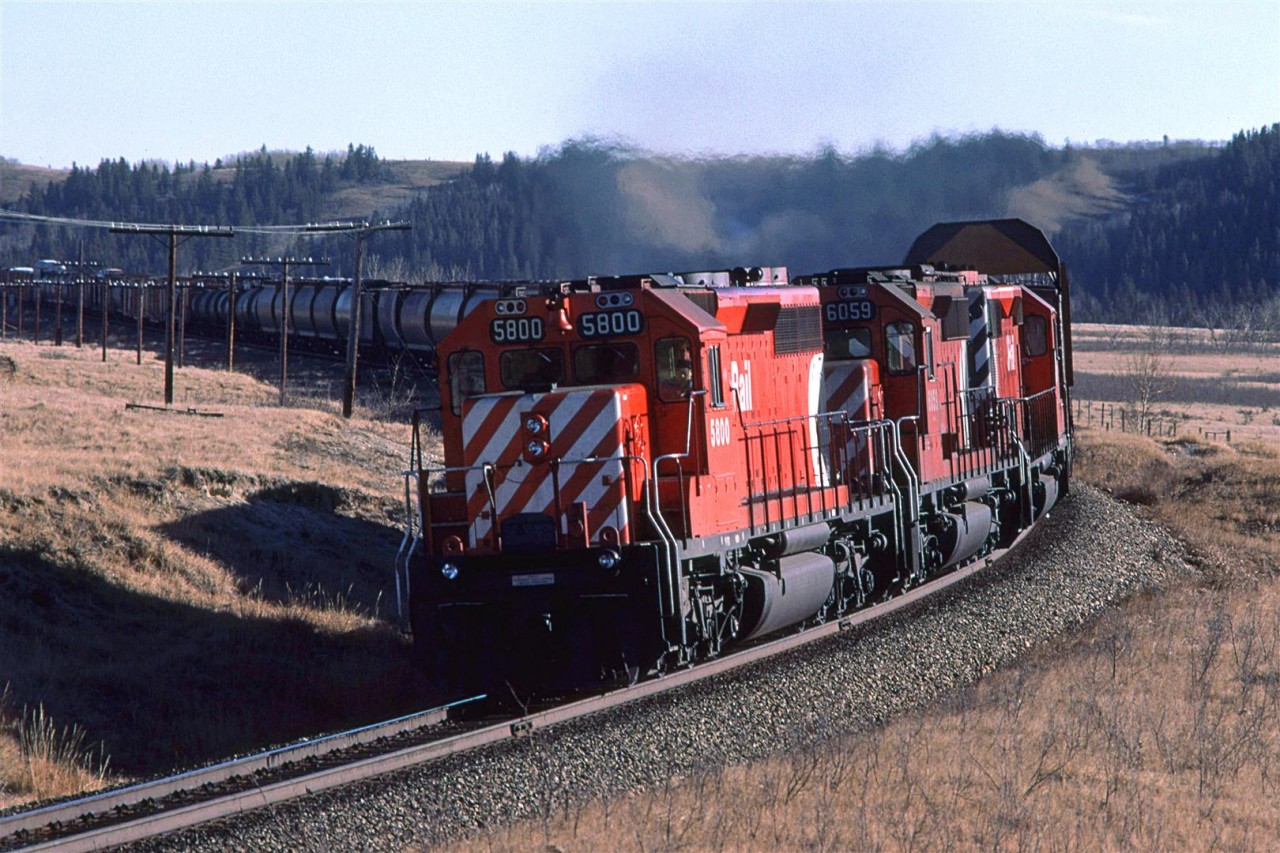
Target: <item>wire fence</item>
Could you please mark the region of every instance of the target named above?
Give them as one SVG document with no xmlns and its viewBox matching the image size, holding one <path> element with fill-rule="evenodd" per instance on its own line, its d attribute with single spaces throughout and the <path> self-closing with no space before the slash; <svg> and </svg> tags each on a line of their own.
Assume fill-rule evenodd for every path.
<svg viewBox="0 0 1280 853">
<path fill-rule="evenodd" d="M 1133 406 L 1111 402 L 1076 399 L 1075 404 L 1075 424 L 1081 426 L 1094 427 L 1106 431 L 1114 431 L 1166 438 L 1176 438 L 1186 419 L 1165 414 L 1144 416 Z M 1232 440 L 1231 429 L 1207 430 L 1196 426 L 1195 433 L 1198 437 L 1230 444 Z"/>
</svg>

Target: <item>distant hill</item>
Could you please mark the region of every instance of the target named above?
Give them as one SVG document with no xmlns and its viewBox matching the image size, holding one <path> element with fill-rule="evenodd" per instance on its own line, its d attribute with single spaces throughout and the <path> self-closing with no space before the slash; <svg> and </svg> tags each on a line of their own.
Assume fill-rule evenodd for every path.
<svg viewBox="0 0 1280 853">
<path fill-rule="evenodd" d="M 1224 322 L 1236 306 L 1263 311 L 1280 293 L 1280 123 L 1237 134 L 1228 144 L 1203 156 L 1163 164 L 1155 168 L 1132 166 L 1112 169 L 1127 182 L 1127 200 L 1100 216 L 1071 225 L 1058 239 L 1058 252 L 1068 260 L 1082 289 L 1077 304 L 1080 316 L 1117 321 L 1162 320 Z"/>
<path fill-rule="evenodd" d="M 11 206 L 31 191 L 33 187 L 44 185 L 52 181 L 60 181 L 65 179 L 70 170 L 60 170 L 23 164 L 6 158 L 0 158 L 0 205 Z"/>
<path fill-rule="evenodd" d="M 572 140 L 533 158 L 479 156 L 474 163 L 381 160 L 371 146 L 355 145 L 335 154 L 254 151 L 206 165 L 109 162 L 60 173 L 0 163 L 0 183 L 6 206 L 49 215 L 200 224 L 276 224 L 377 216 L 409 218 L 413 232 L 380 234 L 370 245 L 373 273 L 402 278 L 531 278 L 781 263 L 800 273 L 845 265 L 897 263 L 916 234 L 940 220 L 1019 216 L 1045 229 L 1071 266 L 1081 317 L 1139 320 L 1154 308 L 1188 318 L 1210 306 L 1269 299 L 1280 285 L 1277 195 L 1276 126 L 1240 134 L 1229 143 L 1162 142 L 1051 148 L 1037 137 L 997 132 L 954 138 L 934 137 L 900 153 L 880 150 L 852 157 L 830 149 L 811 157 L 671 158 L 588 140 Z M 163 249 L 149 241 L 62 229 L 0 226 L 0 264 L 29 263 L 34 257 L 74 257 L 82 237 L 89 258 L 135 271 L 163 271 Z M 229 268 L 246 252 L 294 250 L 331 256 L 335 275 L 351 270 L 351 240 L 313 240 L 297 247 L 248 234 L 233 241 L 190 241 L 180 255 L 183 270 Z"/>
</svg>

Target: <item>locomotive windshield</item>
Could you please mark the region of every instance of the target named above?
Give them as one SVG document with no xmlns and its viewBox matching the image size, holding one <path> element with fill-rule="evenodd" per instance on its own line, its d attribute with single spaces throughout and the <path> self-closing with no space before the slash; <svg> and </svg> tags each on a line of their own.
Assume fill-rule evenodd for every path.
<svg viewBox="0 0 1280 853">
<path fill-rule="evenodd" d="M 574 352 L 574 373 L 577 382 L 584 385 L 605 384 L 614 384 L 633 381 L 639 376 L 639 355 L 637 345 L 630 343 L 611 343 L 580 346 Z"/>
<path fill-rule="evenodd" d="M 562 350 L 554 348 L 531 348 L 504 351 L 499 358 L 500 373 L 502 384 L 509 389 L 534 388 L 562 384 L 564 380 L 564 360 Z"/>
<path fill-rule="evenodd" d="M 871 330 L 864 328 L 828 328 L 824 334 L 824 357 L 829 360 L 867 359 L 871 357 Z"/>
<path fill-rule="evenodd" d="M 462 401 L 465 397 L 485 394 L 484 358 L 481 352 L 473 350 L 464 350 L 450 355 L 448 359 L 448 367 L 450 387 L 451 407 L 454 414 L 460 414 Z"/>
</svg>

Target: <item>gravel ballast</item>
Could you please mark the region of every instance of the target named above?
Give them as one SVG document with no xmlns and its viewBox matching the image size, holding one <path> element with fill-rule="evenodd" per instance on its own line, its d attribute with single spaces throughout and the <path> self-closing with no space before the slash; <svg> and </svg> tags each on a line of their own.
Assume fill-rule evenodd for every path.
<svg viewBox="0 0 1280 853">
<path fill-rule="evenodd" d="M 969 683 L 1086 620 L 1134 592 L 1190 572 L 1182 546 L 1162 528 L 1138 518 L 1130 508 L 1089 487 L 1079 486 L 1012 553 L 968 580 L 863 628 L 705 682 L 475 752 L 130 847 L 134 850 L 292 850 L 304 849 L 397 850 L 454 839 L 481 828 L 537 817 L 570 803 L 658 784 L 670 778 L 760 758 L 784 750 L 798 739 L 856 731 Z"/>
</svg>

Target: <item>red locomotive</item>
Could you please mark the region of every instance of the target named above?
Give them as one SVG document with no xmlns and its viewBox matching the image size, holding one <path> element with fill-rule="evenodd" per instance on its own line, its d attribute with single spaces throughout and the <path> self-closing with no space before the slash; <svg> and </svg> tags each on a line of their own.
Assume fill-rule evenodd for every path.
<svg viewBox="0 0 1280 853">
<path fill-rule="evenodd" d="M 960 223 L 902 268 L 846 270 L 789 280 L 783 268 L 587 279 L 536 286 L 477 305 L 439 346 L 444 464 L 415 461 L 421 542 L 408 549 L 408 601 L 416 645 L 441 679 L 482 689 L 554 690 L 628 681 L 717 655 L 728 647 L 790 627 L 834 618 L 1006 544 L 1052 506 L 1069 480 L 1070 436 L 1066 386 L 1065 276 L 1040 232 L 1006 223 Z M 984 228 L 982 258 L 950 260 L 973 236 Z"/>
</svg>

